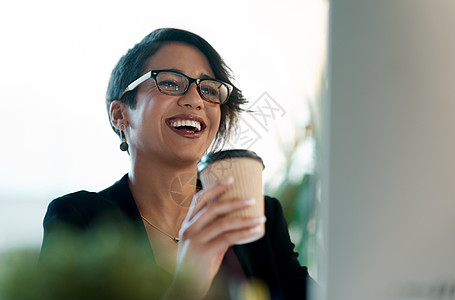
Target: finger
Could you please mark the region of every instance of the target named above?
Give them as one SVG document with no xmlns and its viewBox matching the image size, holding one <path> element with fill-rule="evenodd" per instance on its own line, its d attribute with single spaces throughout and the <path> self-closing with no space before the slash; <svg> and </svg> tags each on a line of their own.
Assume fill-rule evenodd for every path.
<svg viewBox="0 0 455 300">
<path fill-rule="evenodd" d="M 205 206 L 197 213 L 194 216 L 191 220 L 186 220 L 182 225 L 181 231 L 183 234 L 182 238 L 191 238 L 195 234 L 199 232 L 204 228 L 208 226 L 218 218 L 222 217 L 228 214 L 245 208 L 249 206 L 254 205 L 256 199 L 232 199 L 228 201 L 215 202 Z"/>
<path fill-rule="evenodd" d="M 223 236 L 228 235 L 236 231 L 248 230 L 254 233 L 259 229 L 263 227 L 261 225 L 266 222 L 265 216 L 255 217 L 236 217 L 228 216 L 219 219 L 203 229 L 198 236 L 201 243 L 209 243 L 213 240 L 220 238 L 224 239 Z"/>
<path fill-rule="evenodd" d="M 215 253 L 219 251 L 222 251 L 238 243 L 247 239 L 254 238 L 260 238 L 263 234 L 262 229 L 262 225 L 261 224 L 243 229 L 230 231 L 222 235 L 220 235 L 204 244 L 204 250 L 211 253 Z"/>
<path fill-rule="evenodd" d="M 209 204 L 205 206 L 197 213 L 195 215 L 192 220 L 190 220 L 189 224 L 198 223 L 193 226 L 195 231 L 200 231 L 203 227 L 207 226 L 217 218 L 218 218 L 255 204 L 256 200 L 253 198 L 244 199 L 236 198 L 224 201 L 214 202 Z"/>
<path fill-rule="evenodd" d="M 217 199 L 233 184 L 234 178 L 231 176 L 219 182 L 214 184 L 199 192 L 194 196 L 186 219 L 190 220 L 206 205 L 210 202 Z"/>
</svg>

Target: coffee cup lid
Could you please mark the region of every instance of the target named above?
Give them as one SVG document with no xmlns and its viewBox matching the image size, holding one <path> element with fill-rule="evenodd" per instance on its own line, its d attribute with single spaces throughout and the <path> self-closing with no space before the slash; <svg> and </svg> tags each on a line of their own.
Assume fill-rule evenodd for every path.
<svg viewBox="0 0 455 300">
<path fill-rule="evenodd" d="M 217 152 L 209 153 L 203 156 L 199 162 L 197 168 L 199 173 L 212 163 L 223 159 L 241 157 L 252 158 L 258 160 L 263 166 L 265 168 L 263 161 L 255 152 L 249 150 L 241 149 L 232 149 L 230 150 L 225 150 Z"/>
</svg>

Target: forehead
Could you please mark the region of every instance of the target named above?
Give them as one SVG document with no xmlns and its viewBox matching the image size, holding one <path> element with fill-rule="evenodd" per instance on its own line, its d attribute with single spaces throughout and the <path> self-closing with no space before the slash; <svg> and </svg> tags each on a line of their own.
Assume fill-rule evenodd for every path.
<svg viewBox="0 0 455 300">
<path fill-rule="evenodd" d="M 214 75 L 208 60 L 206 56 L 201 51 L 195 47 L 181 42 L 172 42 L 164 45 L 152 56 L 148 59 L 147 64 L 148 70 L 173 69 L 180 70 L 190 77 L 199 78 L 206 76 L 214 77 Z"/>
</svg>

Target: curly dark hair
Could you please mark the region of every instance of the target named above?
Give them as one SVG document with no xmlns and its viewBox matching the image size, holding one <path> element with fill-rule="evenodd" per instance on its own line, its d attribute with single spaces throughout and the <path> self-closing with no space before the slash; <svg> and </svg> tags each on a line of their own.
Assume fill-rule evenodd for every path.
<svg viewBox="0 0 455 300">
<path fill-rule="evenodd" d="M 216 79 L 229 83 L 234 86 L 234 88 L 227 102 L 221 105 L 221 115 L 220 124 L 213 144 L 212 145 L 215 149 L 223 146 L 228 139 L 232 131 L 237 125 L 239 114 L 242 110 L 241 106 L 247 102 L 241 91 L 233 85 L 232 80 L 233 78 L 231 70 L 225 63 L 216 50 L 203 38 L 191 32 L 179 29 L 171 28 L 160 28 L 147 35 L 124 55 L 120 59 L 111 74 L 106 95 L 106 106 L 109 114 L 110 104 L 115 100 L 119 100 L 122 93 L 130 83 L 142 75 L 146 72 L 147 62 L 163 45 L 172 42 L 181 42 L 195 47 L 201 51 L 208 60 Z M 120 101 L 134 109 L 136 106 L 136 89 L 124 94 Z M 119 131 L 113 127 L 114 131 L 119 135 Z"/>
</svg>

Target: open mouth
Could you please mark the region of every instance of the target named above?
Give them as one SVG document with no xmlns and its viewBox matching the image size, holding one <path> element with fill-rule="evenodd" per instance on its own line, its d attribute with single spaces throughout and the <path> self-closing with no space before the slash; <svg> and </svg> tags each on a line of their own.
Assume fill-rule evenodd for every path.
<svg viewBox="0 0 455 300">
<path fill-rule="evenodd" d="M 201 123 L 197 121 L 193 120 L 179 120 L 175 121 L 172 121 L 168 124 L 172 127 L 177 129 L 178 130 L 194 132 L 194 133 L 199 132 L 201 131 L 202 127 Z"/>
<path fill-rule="evenodd" d="M 206 127 L 205 123 L 200 117 L 192 115 L 179 115 L 173 117 L 166 120 L 166 122 L 175 132 L 180 133 L 186 135 L 191 135 L 199 133 L 203 131 Z"/>
</svg>

